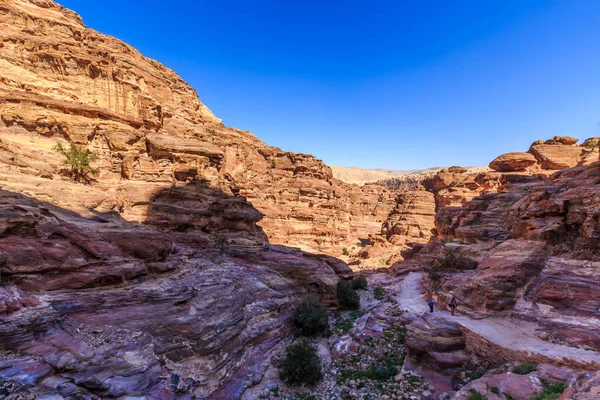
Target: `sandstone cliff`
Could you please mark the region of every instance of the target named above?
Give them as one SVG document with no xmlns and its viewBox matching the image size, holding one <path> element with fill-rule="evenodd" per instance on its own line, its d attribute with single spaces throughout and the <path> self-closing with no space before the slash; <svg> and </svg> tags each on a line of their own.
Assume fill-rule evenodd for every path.
<svg viewBox="0 0 600 400">
<path fill-rule="evenodd" d="M 391 270 L 400 274 L 417 266 L 428 269 L 430 288 L 443 307 L 454 293 L 460 300 L 461 306 L 472 312 L 505 316 L 510 315 L 537 322 L 546 329 L 543 339 L 596 350 L 600 350 L 600 307 L 597 281 L 600 273 L 600 161 L 587 165 L 559 171 L 546 178 L 536 176 L 506 175 L 504 183 L 497 192 L 476 197 L 462 207 L 451 207 L 440 210 L 436 216 L 437 237 L 433 239 L 411 259 L 397 263 Z"/>
<path fill-rule="evenodd" d="M 330 168 L 312 156 L 287 152 L 268 146 L 247 131 L 226 127 L 198 98 L 196 92 L 172 71 L 119 40 L 86 28 L 78 15 L 51 1 L 8 0 L 1 4 L 0 23 L 0 183 L 4 188 L 29 195 L 81 213 L 116 211 L 128 221 L 145 221 L 156 193 L 170 187 L 180 187 L 173 200 L 185 199 L 186 182 L 201 182 L 228 195 L 244 196 L 265 216 L 260 223 L 271 242 L 341 255 L 341 248 L 357 241 L 361 232 L 376 232 L 393 206 L 394 193 L 377 185 L 363 189 L 334 179 Z M 101 172 L 92 185 L 76 184 L 60 175 L 61 160 L 51 147 L 58 142 L 71 142 L 86 146 L 99 154 L 98 166 Z M 232 239 L 238 244 L 255 245 L 264 243 L 264 238 L 246 234 Z M 186 201 L 179 201 L 177 206 L 169 209 L 170 213 L 187 215 Z M 211 230 L 203 221 L 193 228 Z M 236 207 L 236 200 L 230 199 L 228 206 Z M 207 208 L 213 201 L 205 199 Z M 163 193 L 160 203 L 167 201 Z M 202 203 L 195 201 L 195 209 Z"/>
<path fill-rule="evenodd" d="M 335 306 L 335 285 L 339 279 L 353 276 L 346 263 L 334 258 L 270 244 L 261 223 L 275 243 L 289 241 L 300 247 L 333 250 L 349 237 L 353 223 L 377 227 L 387 214 L 389 191 L 377 187 L 362 189 L 333 180 L 330 169 L 312 156 L 289 153 L 267 146 L 248 132 L 225 127 L 175 73 L 118 40 L 87 29 L 76 14 L 49 0 L 12 0 L 0 2 L 0 234 L 0 375 L 2 395 L 15 392 L 71 398 L 115 398 L 129 394 L 164 399 L 193 395 L 197 398 L 237 398 L 264 375 L 268 359 L 292 336 L 287 321 L 294 303 L 312 293 L 328 306 Z M 88 186 L 64 176 L 62 158 L 51 148 L 57 143 L 76 143 L 97 152 L 99 173 Z M 230 246 L 219 252 L 212 241 L 222 235 L 229 238 Z"/>
<path fill-rule="evenodd" d="M 350 262 L 363 268 L 374 268 L 388 266 L 408 256 L 435 235 L 434 218 L 436 211 L 441 212 L 448 207 L 463 207 L 478 196 L 505 190 L 505 184 L 524 182 L 534 182 L 548 178 L 558 170 L 579 165 L 588 165 L 599 159 L 600 138 L 588 138 L 581 145 L 577 145 L 578 139 L 565 136 L 555 136 L 552 140 L 534 142 L 528 152 L 512 152 L 501 155 L 489 164 L 491 170 L 455 166 L 441 170 L 431 176 L 421 176 L 418 180 L 407 185 L 407 181 L 389 180 L 377 182 L 387 187 L 402 188 L 403 193 L 395 197 L 396 204 L 382 225 L 380 234 L 370 234 L 368 242 Z"/>
</svg>

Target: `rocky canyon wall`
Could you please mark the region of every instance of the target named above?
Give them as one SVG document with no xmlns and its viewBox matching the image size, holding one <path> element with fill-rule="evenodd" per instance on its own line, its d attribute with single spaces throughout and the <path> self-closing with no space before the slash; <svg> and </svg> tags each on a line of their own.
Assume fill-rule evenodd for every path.
<svg viewBox="0 0 600 400">
<path fill-rule="evenodd" d="M 172 212 L 184 215 L 188 212 L 181 193 L 190 182 L 201 182 L 229 195 L 247 198 L 264 216 L 260 223 L 272 243 L 301 247 L 306 250 L 341 255 L 341 248 L 357 241 L 364 232 L 377 232 L 394 204 L 395 193 L 380 186 L 370 185 L 362 188 L 334 179 L 330 168 L 310 155 L 291 153 L 266 145 L 249 132 L 225 126 L 198 98 L 196 92 L 172 71 L 119 40 L 86 28 L 78 15 L 51 1 L 8 0 L 0 6 L 0 146 L 0 183 L 6 189 L 26 194 L 87 215 L 94 212 L 115 212 L 130 221 L 145 221 L 156 193 L 170 187 L 180 187 Z M 92 185 L 76 184 L 60 175 L 61 159 L 51 148 L 58 142 L 84 145 L 99 154 L 98 165 L 100 172 Z M 237 244 L 254 245 L 264 243 L 264 238 L 238 235 Z M 196 227 L 209 231 L 208 225 Z M 207 209 L 212 202 L 205 198 Z"/>
<path fill-rule="evenodd" d="M 576 166 L 588 165 L 599 159 L 600 137 L 587 138 L 580 146 L 577 138 L 556 135 L 553 139 L 533 142 L 528 152 L 515 152 L 503 154 L 489 163 L 489 170 L 479 171 L 473 168 L 453 167 L 439 171 L 430 177 L 423 177 L 418 184 L 396 196 L 394 207 L 382 225 L 381 232 L 370 236 L 368 243 L 356 256 L 352 258 L 351 262 L 365 268 L 373 268 L 389 266 L 405 257 L 410 257 L 414 249 L 419 249 L 432 238 L 440 234 L 434 223 L 436 212 L 443 214 L 445 208 L 463 207 L 478 196 L 496 193 L 506 190 L 506 185 L 520 183 L 535 182 L 547 179 L 559 170 Z M 378 184 L 389 186 L 395 182 L 382 181 Z"/>
<path fill-rule="evenodd" d="M 465 311 L 477 314 L 506 316 L 510 315 L 537 322 L 548 329 L 543 339 L 596 350 L 600 349 L 600 307 L 597 282 L 600 276 L 600 161 L 587 165 L 554 172 L 550 177 L 507 175 L 497 192 L 476 197 L 461 207 L 450 207 L 440 210 L 435 217 L 438 235 L 409 259 L 396 263 L 391 270 L 398 275 L 417 267 L 428 270 L 429 288 L 443 308 L 454 293 Z"/>
</svg>

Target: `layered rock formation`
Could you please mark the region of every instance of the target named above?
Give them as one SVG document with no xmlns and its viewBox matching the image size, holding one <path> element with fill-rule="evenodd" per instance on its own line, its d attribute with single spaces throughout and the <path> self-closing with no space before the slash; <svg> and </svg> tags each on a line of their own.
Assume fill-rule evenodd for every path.
<svg viewBox="0 0 600 400">
<path fill-rule="evenodd" d="M 145 395 L 163 399 L 176 398 L 187 393 L 199 398 L 239 398 L 245 390 L 259 380 L 267 367 L 265 362 L 291 333 L 287 320 L 296 301 L 309 294 L 317 295 L 326 304 L 335 304 L 335 286 L 339 278 L 352 277 L 351 270 L 340 260 L 275 246 L 253 248 L 235 247 L 221 254 L 202 233 L 157 230 L 147 226 L 120 221 L 112 222 L 99 216 L 87 219 L 72 212 L 16 193 L 0 190 L 0 266 L 2 283 L 0 294 L 0 379 L 23 393 L 98 396 L 112 398 L 127 395 Z M 230 221 L 227 215 L 231 210 L 214 208 L 212 221 Z M 241 218 L 248 213 L 235 216 L 238 224 L 250 225 L 255 220 Z M 161 208 L 157 221 L 165 217 Z"/>
<path fill-rule="evenodd" d="M 397 263 L 393 269 L 400 274 L 404 268 L 412 268 L 415 263 L 429 270 L 430 288 L 438 296 L 440 304 L 447 304 L 451 292 L 459 298 L 462 306 L 474 312 L 499 315 L 513 315 L 537 322 L 546 328 L 545 339 L 584 348 L 600 350 L 600 305 L 596 291 L 600 270 L 600 214 L 600 162 L 561 171 L 544 180 L 532 177 L 523 182 L 522 178 L 500 187 L 499 193 L 489 194 L 477 197 L 463 207 L 447 208 L 437 213 L 436 224 L 439 236 L 418 252 L 413 260 Z"/>
<path fill-rule="evenodd" d="M 379 186 L 371 186 L 364 189 L 334 179 L 331 169 L 312 156 L 287 152 L 266 145 L 249 132 L 224 126 L 198 98 L 196 92 L 172 71 L 120 41 L 86 28 L 78 15 L 49 0 L 11 0 L 3 3 L 0 18 L 0 164 L 0 183 L 4 188 L 27 194 L 82 213 L 115 211 L 129 221 L 145 221 L 156 193 L 172 186 L 184 187 L 186 183 L 200 181 L 228 195 L 246 196 L 264 216 L 261 225 L 272 242 L 341 255 L 341 248 L 357 241 L 360 235 L 379 231 L 380 225 L 394 205 L 395 193 Z M 99 174 L 92 185 L 75 184 L 61 176 L 61 160 L 52 148 L 58 141 L 82 144 L 99 154 Z M 182 216 L 188 213 L 184 201 L 168 211 Z M 233 239 L 240 244 L 261 244 L 239 236 Z M 227 206 L 238 207 L 231 198 Z M 175 197 L 182 198 L 186 196 L 180 191 Z"/>
<path fill-rule="evenodd" d="M 86 28 L 78 15 L 49 0 L 11 0 L 0 3 L 0 298 L 0 379 L 4 389 L 40 395 L 73 397 L 112 398 L 128 395 L 156 398 L 238 398 L 261 378 L 267 367 L 265 362 L 291 335 L 287 321 L 293 304 L 306 295 L 316 295 L 326 305 L 335 306 L 335 286 L 340 278 L 353 277 L 346 263 L 334 258 L 269 244 L 268 238 L 307 248 L 336 250 L 351 235 L 353 224 L 378 227 L 393 205 L 391 192 L 378 186 L 362 189 L 334 180 L 329 168 L 311 156 L 289 153 L 267 146 L 248 132 L 225 127 L 198 98 L 195 92 L 172 71 L 120 41 Z M 89 185 L 75 182 L 63 173 L 63 159 L 53 148 L 56 143 L 75 144 L 98 153 L 98 173 Z"/>
<path fill-rule="evenodd" d="M 508 184 L 537 182 L 547 178 L 558 170 L 577 165 L 588 165 L 598 159 L 599 138 L 589 138 L 580 146 L 576 145 L 578 139 L 564 136 L 557 136 L 547 141 L 535 141 L 528 152 L 514 152 L 501 155 L 490 163 L 491 171 L 455 166 L 441 170 L 434 175 L 421 180 L 410 187 L 405 194 L 396 196 L 396 205 L 383 224 L 379 235 L 371 235 L 367 246 L 361 249 L 352 262 L 367 268 L 386 267 L 410 254 L 437 233 L 434 224 L 434 216 L 436 211 L 443 213 L 445 208 L 462 207 L 479 196 L 496 193 Z M 382 185 L 396 187 L 389 181 L 381 181 Z"/>
</svg>

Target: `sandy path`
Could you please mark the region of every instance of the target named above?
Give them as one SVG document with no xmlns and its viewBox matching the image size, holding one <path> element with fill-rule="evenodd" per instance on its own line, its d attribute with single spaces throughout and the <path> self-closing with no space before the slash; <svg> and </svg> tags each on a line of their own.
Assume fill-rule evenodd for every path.
<svg viewBox="0 0 600 400">
<path fill-rule="evenodd" d="M 542 329 L 538 324 L 531 322 L 510 318 L 496 318 L 474 319 L 465 315 L 457 314 L 453 316 L 447 311 L 435 310 L 436 314 L 453 320 L 458 324 L 483 337 L 490 342 L 502 347 L 527 353 L 533 355 L 540 355 L 553 360 L 558 364 L 561 359 L 567 359 L 572 364 L 578 364 L 589 369 L 591 365 L 600 368 L 600 353 L 545 341 L 539 338 L 538 334 Z M 429 312 L 426 302 L 423 296 L 424 292 L 421 288 L 422 272 L 410 272 L 402 282 L 400 293 L 392 296 L 401 308 L 417 314 Z"/>
</svg>

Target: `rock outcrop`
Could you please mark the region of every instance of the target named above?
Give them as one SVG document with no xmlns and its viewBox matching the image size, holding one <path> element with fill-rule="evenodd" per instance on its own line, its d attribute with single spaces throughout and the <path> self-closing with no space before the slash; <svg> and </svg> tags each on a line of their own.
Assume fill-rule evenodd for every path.
<svg viewBox="0 0 600 400">
<path fill-rule="evenodd" d="M 502 155 L 493 160 L 489 165 L 490 168 L 496 171 L 505 172 L 523 171 L 537 163 L 536 158 L 532 154 L 524 152 L 510 152 Z"/>
<path fill-rule="evenodd" d="M 287 320 L 296 301 L 310 294 L 317 295 L 324 304 L 335 305 L 335 287 L 338 279 L 353 276 L 348 267 L 339 260 L 275 246 L 252 247 L 234 246 L 224 252 L 216 251 L 207 235 L 192 232 L 180 233 L 177 224 L 168 224 L 174 231 L 123 221 L 113 222 L 101 217 L 85 218 L 75 213 L 16 193 L 0 190 L 0 264 L 2 284 L 0 290 L 0 379 L 18 386 L 26 383 L 35 394 L 96 395 L 107 398 L 128 395 L 142 395 L 167 399 L 188 393 L 200 398 L 239 398 L 245 389 L 260 379 L 266 368 L 265 361 L 291 333 Z M 235 216 L 236 224 L 251 225 L 256 217 L 247 211 Z M 229 221 L 230 209 L 213 208 L 212 219 Z M 165 214 L 161 208 L 158 220 L 162 221 Z"/>
<path fill-rule="evenodd" d="M 334 180 L 330 169 L 312 156 L 285 152 L 266 145 L 249 132 L 225 127 L 198 98 L 196 92 L 172 71 L 116 39 L 86 28 L 78 15 L 49 0 L 10 0 L 0 3 L 0 331 L 0 381 L 21 394 L 115 398 L 127 395 L 155 398 L 238 398 L 264 375 L 267 361 L 292 334 L 287 321 L 294 304 L 306 295 L 316 295 L 326 306 L 336 306 L 335 289 L 338 280 L 354 276 L 346 264 L 336 258 L 268 244 L 285 242 L 309 249 L 338 251 L 343 242 L 359 232 L 352 229 L 355 224 L 377 230 L 393 204 L 393 193 L 382 187 L 361 188 Z M 77 183 L 64 174 L 63 158 L 53 148 L 57 143 L 78 145 L 98 155 L 91 184 Z"/>
<path fill-rule="evenodd" d="M 377 232 L 394 204 L 395 192 L 376 185 L 363 188 L 334 179 L 330 168 L 312 156 L 287 152 L 268 146 L 247 131 L 226 127 L 198 98 L 196 92 L 172 71 L 119 40 L 86 28 L 78 15 L 51 1 L 10 0 L 3 3 L 0 15 L 0 67 L 0 185 L 9 190 L 20 192 L 87 215 L 94 212 L 116 212 L 129 221 L 146 221 L 149 207 L 155 207 L 155 193 L 174 186 L 181 187 L 190 182 L 202 182 L 228 195 L 245 196 L 264 216 L 260 223 L 271 242 L 336 255 L 342 255 L 342 248 L 358 240 L 359 236 Z M 97 153 L 99 174 L 92 185 L 75 184 L 61 176 L 61 159 L 51 148 L 58 142 L 82 145 Z M 199 213 L 197 198 L 192 209 L 187 210 L 184 200 L 168 211 L 181 215 Z M 181 200 L 192 195 L 179 190 L 175 196 Z M 252 241 L 245 237 L 232 239 L 248 245 Z M 208 205 L 201 213 L 210 212 Z"/>
<path fill-rule="evenodd" d="M 469 359 L 465 350 L 465 339 L 459 327 L 453 322 L 432 314 L 425 314 L 412 321 L 406 328 L 406 346 L 410 357 L 419 365 L 423 365 L 449 373 L 456 373 Z"/>
<path fill-rule="evenodd" d="M 413 260 L 397 263 L 392 269 L 399 274 L 406 268 L 413 269 L 415 263 L 429 270 L 430 287 L 442 304 L 447 304 L 451 292 L 458 297 L 462 305 L 473 312 L 497 315 L 511 315 L 535 321 L 546 328 L 545 339 L 596 350 L 600 349 L 600 316 L 596 281 L 600 270 L 600 214 L 600 163 L 558 171 L 548 178 L 507 184 L 500 187 L 498 192 L 477 197 L 463 207 L 447 208 L 437 213 L 436 225 L 439 235 L 414 255 Z"/>
</svg>

